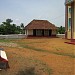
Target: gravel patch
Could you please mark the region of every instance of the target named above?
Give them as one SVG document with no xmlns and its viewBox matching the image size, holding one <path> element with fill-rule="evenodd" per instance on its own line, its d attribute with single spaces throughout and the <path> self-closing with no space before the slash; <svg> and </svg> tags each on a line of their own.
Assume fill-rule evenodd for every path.
<svg viewBox="0 0 75 75">
<path fill-rule="evenodd" d="M 0 46 L 4 46 L 11 47 L 17 47 L 19 46 L 15 43 L 7 43 L 3 42 L 5 43 L 0 43 Z"/>
</svg>

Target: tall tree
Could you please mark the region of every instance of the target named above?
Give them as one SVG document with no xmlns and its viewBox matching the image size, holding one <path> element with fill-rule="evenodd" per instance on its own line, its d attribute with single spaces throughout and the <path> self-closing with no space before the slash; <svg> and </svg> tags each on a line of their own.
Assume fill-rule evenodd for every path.
<svg viewBox="0 0 75 75">
<path fill-rule="evenodd" d="M 0 25 L 0 34 L 15 34 L 16 25 L 14 24 L 10 24 L 14 21 L 10 19 L 6 19 L 6 21 L 1 23 L 3 24 Z"/>
<path fill-rule="evenodd" d="M 24 29 L 24 24 L 22 22 L 20 26 L 21 26 L 21 29 Z"/>
<path fill-rule="evenodd" d="M 12 28 L 11 23 L 14 21 L 10 19 L 6 19 L 6 22 L 3 22 L 3 23 L 5 27 L 5 34 L 12 34 Z"/>
<path fill-rule="evenodd" d="M 20 26 L 17 26 L 16 29 L 16 33 L 19 34 L 21 33 L 21 29 Z"/>
<path fill-rule="evenodd" d="M 13 20 L 9 19 L 5 19 L 7 20 L 4 22 L 3 21 L 1 25 L 0 26 L 0 34 L 21 34 L 19 33 L 24 34 L 24 24 L 22 22 L 20 26 L 16 26 L 16 24 L 12 24 Z"/>
<path fill-rule="evenodd" d="M 56 31 L 60 34 L 64 34 L 65 32 L 65 27 L 61 26 L 57 28 L 59 29 Z"/>
<path fill-rule="evenodd" d="M 5 27 L 2 23 L 0 26 L 0 34 L 5 34 Z"/>
<path fill-rule="evenodd" d="M 10 19 L 6 19 L 6 23 L 10 24 L 11 23 L 14 21 Z"/>
<path fill-rule="evenodd" d="M 21 34 L 24 34 L 25 30 L 24 32 L 24 24 L 22 23 L 20 24 L 21 30 Z"/>
</svg>

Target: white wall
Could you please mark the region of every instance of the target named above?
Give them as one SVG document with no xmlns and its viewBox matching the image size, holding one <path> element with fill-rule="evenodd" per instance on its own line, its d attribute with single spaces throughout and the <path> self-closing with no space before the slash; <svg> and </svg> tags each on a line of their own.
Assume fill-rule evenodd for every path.
<svg viewBox="0 0 75 75">
<path fill-rule="evenodd" d="M 56 37 L 61 38 L 65 38 L 65 34 L 57 34 Z"/>
<path fill-rule="evenodd" d="M 28 30 L 28 34 L 26 35 L 33 35 L 33 30 Z"/>
<path fill-rule="evenodd" d="M 0 35 L 0 39 L 18 39 L 24 38 L 28 37 L 24 34 L 14 34 L 12 35 Z"/>
<path fill-rule="evenodd" d="M 68 31 L 67 34 L 68 34 L 67 37 L 69 39 L 71 39 L 71 31 Z"/>
<path fill-rule="evenodd" d="M 52 30 L 52 35 L 56 35 L 56 30 Z"/>
<path fill-rule="evenodd" d="M 25 35 L 33 35 L 33 30 L 27 30 L 26 32 L 28 33 Z M 52 30 L 52 35 L 56 35 L 56 30 Z"/>
</svg>

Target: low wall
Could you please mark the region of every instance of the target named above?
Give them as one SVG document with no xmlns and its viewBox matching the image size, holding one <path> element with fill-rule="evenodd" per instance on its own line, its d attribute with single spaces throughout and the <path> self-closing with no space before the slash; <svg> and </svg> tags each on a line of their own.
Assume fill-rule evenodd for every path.
<svg viewBox="0 0 75 75">
<path fill-rule="evenodd" d="M 24 34 L 14 34 L 12 35 L 0 35 L 0 39 L 18 39 L 24 38 L 28 37 Z"/>
<path fill-rule="evenodd" d="M 56 37 L 61 38 L 65 38 L 65 34 L 57 34 Z"/>
<path fill-rule="evenodd" d="M 14 34 L 12 35 L 0 35 L 0 39 L 18 39 L 27 38 L 27 35 L 23 34 Z M 61 38 L 65 38 L 65 34 L 57 34 L 56 37 Z"/>
</svg>

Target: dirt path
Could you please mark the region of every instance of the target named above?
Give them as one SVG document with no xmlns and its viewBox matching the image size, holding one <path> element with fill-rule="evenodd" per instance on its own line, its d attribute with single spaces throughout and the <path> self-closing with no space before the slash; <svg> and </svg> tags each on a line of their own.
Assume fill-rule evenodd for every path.
<svg viewBox="0 0 75 75">
<path fill-rule="evenodd" d="M 73 57 L 67 56 L 67 55 L 65 56 L 60 54 L 60 55 L 52 53 L 49 53 L 45 51 L 46 52 L 41 51 L 33 50 L 33 48 L 17 47 L 18 46 L 14 47 L 6 47 L 2 46 L 5 50 L 8 56 L 9 61 L 10 69 L 6 70 L 8 71 L 3 71 L 0 75 L 6 75 L 4 74 L 9 75 L 16 75 L 17 72 L 21 69 L 23 69 L 28 66 L 32 66 L 36 67 L 36 71 L 40 74 L 37 75 L 75 75 L 75 71 L 74 73 L 75 67 L 75 58 Z M 52 41 L 53 39 L 45 39 L 46 40 L 42 39 L 43 40 L 36 39 L 38 40 L 34 39 L 36 40 L 32 39 L 27 39 L 22 40 L 18 40 L 17 42 L 24 46 L 27 45 L 31 47 L 33 47 L 40 48 L 45 50 L 57 52 L 60 53 L 58 52 L 69 53 L 69 54 L 72 53 L 70 54 L 74 53 L 74 50 L 73 50 L 75 46 L 66 44 L 63 42 L 66 40 L 61 39 L 63 40 L 59 39 L 54 39 L 55 40 L 53 41 Z M 58 49 L 61 49 L 61 51 L 56 50 Z M 58 44 L 56 43 L 55 42 L 55 41 L 58 42 Z M 46 44 L 47 46 L 47 47 L 45 46 Z M 39 43 L 40 42 L 42 43 Z"/>
<path fill-rule="evenodd" d="M 62 55 L 50 54 L 51 53 L 37 52 L 37 51 L 29 50 L 29 49 L 16 49 L 16 48 L 13 48 L 13 50 L 12 49 L 11 50 L 10 49 L 8 51 L 5 52 L 8 52 L 9 51 L 9 53 L 13 53 L 16 57 L 18 57 L 18 55 L 22 57 L 26 57 L 27 58 L 33 59 L 33 60 L 35 59 L 44 62 L 45 64 L 48 65 L 48 66 L 51 70 L 50 72 L 51 72 L 51 75 L 74 75 L 74 64 L 75 64 L 74 60 L 75 61 L 75 59 L 68 56 L 62 56 Z M 9 57 L 9 59 L 12 58 L 13 56 Z M 10 63 L 11 65 L 10 66 L 12 66 L 12 63 Z M 23 58 L 20 58 L 23 59 Z M 17 51 L 15 52 L 15 51 Z M 18 67 L 19 68 L 19 66 Z M 8 49 L 8 48 L 7 48 Z M 20 50 L 21 50 L 21 51 Z M 20 60 L 20 59 L 19 60 Z M 11 62 L 11 61 L 10 61 Z M 13 62 L 14 63 L 14 62 Z M 16 65 L 15 65 L 16 66 Z M 16 67 L 15 68 L 16 68 Z"/>
</svg>

